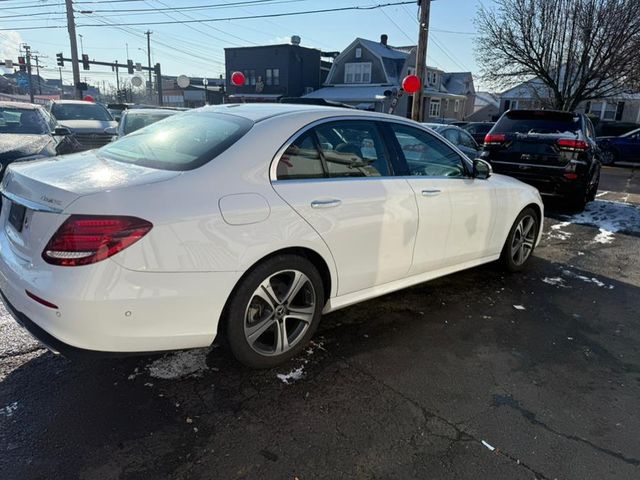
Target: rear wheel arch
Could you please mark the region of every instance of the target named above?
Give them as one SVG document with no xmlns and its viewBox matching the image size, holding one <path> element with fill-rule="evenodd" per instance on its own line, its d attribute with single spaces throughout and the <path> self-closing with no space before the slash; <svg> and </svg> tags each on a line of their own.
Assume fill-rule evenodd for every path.
<svg viewBox="0 0 640 480">
<path fill-rule="evenodd" d="M 254 262 L 243 274 L 237 281 L 227 299 L 218 323 L 218 333 L 224 333 L 224 331 L 228 309 L 228 304 L 245 278 L 259 265 L 271 258 L 282 255 L 295 255 L 305 258 L 311 262 L 317 270 L 322 280 L 324 289 L 324 305 L 328 301 L 331 295 L 331 289 L 333 285 L 333 280 L 331 276 L 331 271 L 325 259 L 319 253 L 312 249 L 305 247 L 289 247 L 274 251 Z"/>
</svg>

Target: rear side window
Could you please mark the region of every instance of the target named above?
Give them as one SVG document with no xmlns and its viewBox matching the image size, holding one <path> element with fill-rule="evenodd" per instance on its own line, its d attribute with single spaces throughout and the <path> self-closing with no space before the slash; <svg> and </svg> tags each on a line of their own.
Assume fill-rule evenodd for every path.
<svg viewBox="0 0 640 480">
<path fill-rule="evenodd" d="M 581 130 L 580 116 L 571 114 L 571 113 L 543 111 L 513 111 L 504 114 L 496 124 L 492 131 L 494 133 L 519 133 L 558 134 L 567 133 L 574 134 Z"/>
<path fill-rule="evenodd" d="M 294 141 L 286 150 L 281 157 L 277 166 L 277 179 L 282 180 L 294 179 L 317 178 L 324 177 L 324 172 L 319 151 L 316 147 L 313 132 L 307 132 Z"/>
<path fill-rule="evenodd" d="M 219 155 L 235 143 L 251 129 L 253 122 L 245 118 L 219 113 L 198 111 L 170 117 L 165 120 L 146 127 L 105 146 L 98 150 L 98 156 L 112 160 L 160 169 L 181 171 L 194 169 L 206 163 Z"/>
</svg>

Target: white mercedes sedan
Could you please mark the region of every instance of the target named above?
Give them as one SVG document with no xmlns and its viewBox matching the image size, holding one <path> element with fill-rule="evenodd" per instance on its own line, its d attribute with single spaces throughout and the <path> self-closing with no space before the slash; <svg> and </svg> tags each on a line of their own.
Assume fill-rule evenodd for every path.
<svg viewBox="0 0 640 480">
<path fill-rule="evenodd" d="M 3 179 L 0 236 L 0 288 L 4 301 L 19 322 L 53 351 L 65 354 L 153 352 L 207 346 L 223 334 L 237 359 L 250 367 L 271 367 L 299 353 L 316 330 L 322 314 L 448 274 L 500 259 L 511 272 L 523 268 L 542 235 L 543 206 L 537 190 L 512 178 L 493 174 L 489 165 L 481 160 L 471 161 L 446 140 L 416 122 L 393 116 L 332 107 L 277 104 L 245 104 L 204 107 L 156 123 L 95 151 L 12 165 Z"/>
</svg>

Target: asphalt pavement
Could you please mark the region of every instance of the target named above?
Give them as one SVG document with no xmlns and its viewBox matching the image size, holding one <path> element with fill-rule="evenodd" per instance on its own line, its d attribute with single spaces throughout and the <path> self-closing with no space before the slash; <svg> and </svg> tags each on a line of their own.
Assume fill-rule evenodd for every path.
<svg viewBox="0 0 640 480">
<path fill-rule="evenodd" d="M 597 200 L 583 214 L 571 215 L 552 206 L 547 213 L 544 238 L 525 272 L 507 275 L 496 265 L 485 265 L 326 315 L 310 349 L 287 365 L 267 371 L 250 371 L 233 361 L 223 347 L 152 357 L 71 362 L 46 352 L 0 310 L 0 479 L 354 479 L 640 479 L 640 228 L 640 170 L 627 167 L 605 167 Z"/>
</svg>

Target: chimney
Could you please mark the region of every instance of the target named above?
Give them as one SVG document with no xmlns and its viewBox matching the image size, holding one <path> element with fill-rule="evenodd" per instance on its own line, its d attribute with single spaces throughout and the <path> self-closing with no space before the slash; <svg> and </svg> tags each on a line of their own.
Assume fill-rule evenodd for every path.
<svg viewBox="0 0 640 480">
<path fill-rule="evenodd" d="M 387 46 L 388 39 L 388 35 L 386 34 L 382 34 L 380 38 L 380 43 L 385 46 Z"/>
</svg>

